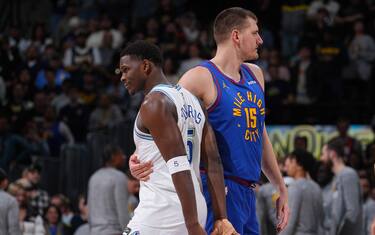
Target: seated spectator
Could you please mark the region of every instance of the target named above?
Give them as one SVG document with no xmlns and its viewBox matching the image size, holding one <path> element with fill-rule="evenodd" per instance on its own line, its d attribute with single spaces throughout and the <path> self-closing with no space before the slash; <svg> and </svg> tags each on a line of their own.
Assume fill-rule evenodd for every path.
<svg viewBox="0 0 375 235">
<path fill-rule="evenodd" d="M 44 127 L 44 132 L 45 138 L 48 144 L 50 153 L 51 156 L 56 157 L 60 156 L 60 151 L 63 144 L 66 144 L 71 145 L 75 143 L 74 138 L 70 129 L 63 121 L 58 120 L 54 109 L 50 106 L 46 109 L 44 117 L 45 118 Z"/>
<path fill-rule="evenodd" d="M 92 130 L 96 130 L 104 128 L 113 127 L 123 121 L 123 116 L 121 112 L 121 111 L 117 105 L 113 104 L 109 95 L 103 94 L 99 97 L 98 107 L 91 113 L 89 121 L 89 129 Z"/>
<path fill-rule="evenodd" d="M 199 45 L 196 43 L 191 43 L 188 47 L 188 58 L 181 61 L 180 67 L 179 68 L 178 73 L 180 76 L 190 69 L 199 64 L 204 60 L 201 58 Z"/>
<path fill-rule="evenodd" d="M 32 187 L 31 183 L 26 180 L 16 182 L 11 184 L 8 190 L 17 200 L 19 207 L 19 221 L 21 229 L 21 235 L 45 235 L 45 232 L 42 217 L 39 215 L 33 216 L 28 203 L 30 191 Z"/>
<path fill-rule="evenodd" d="M 87 105 L 83 103 L 79 96 L 79 89 L 73 85 L 68 92 L 69 99 L 69 103 L 61 109 L 60 116 L 60 120 L 64 121 L 69 127 L 73 135 L 76 142 L 81 143 L 85 142 L 86 140 L 87 129 L 88 125 L 88 121 L 90 113 L 90 109 Z"/>
<path fill-rule="evenodd" d="M 43 69 L 38 72 L 35 82 L 35 85 L 38 90 L 42 90 L 46 87 L 50 86 L 51 82 L 56 88 L 60 88 L 62 84 L 65 80 L 70 78 L 70 74 L 64 70 L 64 69 L 61 64 L 60 57 L 56 54 L 48 61 L 48 65 Z M 53 76 L 52 76 L 46 73 L 49 72 L 53 72 Z M 52 82 L 50 78 L 51 78 L 53 77 L 53 84 Z"/>
<path fill-rule="evenodd" d="M 84 195 L 80 195 L 78 201 L 78 205 L 79 213 L 74 215 L 71 221 L 71 230 L 73 233 L 78 230 L 77 229 L 83 225 L 88 223 L 88 213 L 89 213 L 88 209 L 87 200 L 85 196 Z"/>
<path fill-rule="evenodd" d="M 55 206 L 60 209 L 59 210 L 61 213 L 61 220 L 63 224 L 70 232 L 71 234 L 72 221 L 74 214 L 72 210 L 70 201 L 65 195 L 61 194 L 58 194 L 51 197 L 51 201 L 50 204 Z"/>
<path fill-rule="evenodd" d="M 45 225 L 46 235 L 67 235 L 66 229 L 62 223 L 61 220 L 61 214 L 58 208 L 57 207 L 53 205 L 50 205 L 46 208 L 45 213 Z"/>
<path fill-rule="evenodd" d="M 36 164 L 32 164 L 24 170 L 23 175 L 21 181 L 24 180 L 30 182 L 32 186 L 30 193 L 30 199 L 29 201 L 32 212 L 32 214 L 36 216 L 37 215 L 43 216 L 44 214 L 45 209 L 48 207 L 50 198 L 48 193 L 44 190 L 41 189 L 39 183 L 40 183 L 42 167 Z"/>
<path fill-rule="evenodd" d="M 61 86 L 61 93 L 57 95 L 54 97 L 53 98 L 51 102 L 51 107 L 52 105 L 55 110 L 58 117 L 62 108 L 70 103 L 69 92 L 71 85 L 71 81 L 69 80 L 64 80 Z"/>
</svg>

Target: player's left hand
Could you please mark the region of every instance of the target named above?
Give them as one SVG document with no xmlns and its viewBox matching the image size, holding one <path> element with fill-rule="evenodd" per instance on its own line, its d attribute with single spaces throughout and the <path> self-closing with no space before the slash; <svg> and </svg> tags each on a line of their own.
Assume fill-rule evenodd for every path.
<svg viewBox="0 0 375 235">
<path fill-rule="evenodd" d="M 277 217 L 278 223 L 276 228 L 277 232 L 280 232 L 287 226 L 290 212 L 289 210 L 288 203 L 288 195 L 287 190 L 284 190 L 280 192 L 280 196 L 279 197 L 276 201 Z"/>
<path fill-rule="evenodd" d="M 212 231 L 211 235 L 239 235 L 239 233 L 237 233 L 232 224 L 226 219 L 222 219 L 220 220 L 216 220 L 214 226 L 213 233 Z"/>
</svg>

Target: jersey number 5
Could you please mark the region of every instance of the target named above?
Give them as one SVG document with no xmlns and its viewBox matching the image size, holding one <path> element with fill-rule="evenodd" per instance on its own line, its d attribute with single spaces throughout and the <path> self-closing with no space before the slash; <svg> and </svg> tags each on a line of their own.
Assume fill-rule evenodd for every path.
<svg viewBox="0 0 375 235">
<path fill-rule="evenodd" d="M 188 159 L 188 160 L 191 165 L 193 153 L 194 141 L 195 132 L 195 128 L 188 128 L 187 133 L 187 143 Z"/>
</svg>

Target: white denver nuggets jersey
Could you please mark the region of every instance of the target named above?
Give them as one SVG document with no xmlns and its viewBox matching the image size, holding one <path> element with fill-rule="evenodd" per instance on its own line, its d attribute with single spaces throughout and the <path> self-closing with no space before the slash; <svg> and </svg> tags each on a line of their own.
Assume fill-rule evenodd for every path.
<svg viewBox="0 0 375 235">
<path fill-rule="evenodd" d="M 129 223 L 129 227 L 134 228 L 144 226 L 161 229 L 167 229 L 183 225 L 184 221 L 181 204 L 175 189 L 172 179 L 165 161 L 150 134 L 143 133 L 138 129 L 135 120 L 134 135 L 134 139 L 136 147 L 136 152 L 139 156 L 141 162 L 153 161 L 153 172 L 147 182 L 141 182 L 140 193 L 140 202 L 134 213 L 134 216 Z M 181 132 L 191 167 L 191 173 L 194 186 L 199 221 L 204 228 L 207 210 L 205 200 L 200 188 L 200 177 L 199 170 L 202 133 L 205 121 L 205 116 L 198 99 L 185 89 L 179 86 L 172 86 L 163 84 L 153 88 L 150 92 L 160 92 L 164 94 L 172 100 L 176 107 L 178 118 L 178 126 Z"/>
</svg>

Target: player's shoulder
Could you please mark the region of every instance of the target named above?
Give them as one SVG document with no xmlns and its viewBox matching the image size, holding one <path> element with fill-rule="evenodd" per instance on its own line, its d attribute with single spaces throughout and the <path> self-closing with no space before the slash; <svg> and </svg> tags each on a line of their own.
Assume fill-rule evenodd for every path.
<svg viewBox="0 0 375 235">
<path fill-rule="evenodd" d="M 183 80 L 188 80 L 200 78 L 198 79 L 211 79 L 212 77 L 211 72 L 206 67 L 197 65 L 199 66 L 196 66 L 184 73 L 181 78 L 180 81 Z"/>
<path fill-rule="evenodd" d="M 145 110 L 152 110 L 160 108 L 166 105 L 170 102 L 170 99 L 168 99 L 168 92 L 165 92 L 164 89 L 160 89 L 156 90 L 153 90 L 147 94 L 142 102 L 140 109 L 140 111 Z"/>
<path fill-rule="evenodd" d="M 257 65 L 252 63 L 244 63 L 251 71 L 256 77 L 256 78 L 261 85 L 264 90 L 264 78 L 262 69 Z"/>
<path fill-rule="evenodd" d="M 214 92 L 214 88 L 213 79 L 211 73 L 206 67 L 200 66 L 196 66 L 185 73 L 180 79 L 178 84 L 188 90 L 193 94 L 199 98 L 204 100 L 208 95 L 209 94 Z"/>
</svg>

